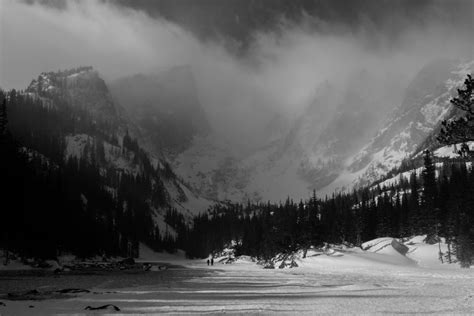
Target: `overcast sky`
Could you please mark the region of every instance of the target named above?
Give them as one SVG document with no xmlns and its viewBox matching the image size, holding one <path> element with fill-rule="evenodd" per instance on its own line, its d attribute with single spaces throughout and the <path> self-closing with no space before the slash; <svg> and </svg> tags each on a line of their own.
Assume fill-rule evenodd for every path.
<svg viewBox="0 0 474 316">
<path fill-rule="evenodd" d="M 248 118 L 248 111 L 255 111 L 256 107 L 274 107 L 277 111 L 294 112 L 303 109 L 314 97 L 318 86 L 325 81 L 341 84 L 354 73 L 363 69 L 384 80 L 389 76 L 400 83 L 407 82 L 423 65 L 436 58 L 473 58 L 473 1 L 389 1 L 383 0 L 337 1 L 176 0 L 156 1 L 134 0 L 104 1 L 85 0 L 81 1 L 36 1 L 0 0 L 0 87 L 23 89 L 41 72 L 75 67 L 81 65 L 92 65 L 108 80 L 137 73 L 151 72 L 177 65 L 191 65 L 196 79 L 201 101 L 209 112 L 233 109 L 237 118 Z M 224 122 L 222 128 L 228 128 L 231 122 Z"/>
</svg>

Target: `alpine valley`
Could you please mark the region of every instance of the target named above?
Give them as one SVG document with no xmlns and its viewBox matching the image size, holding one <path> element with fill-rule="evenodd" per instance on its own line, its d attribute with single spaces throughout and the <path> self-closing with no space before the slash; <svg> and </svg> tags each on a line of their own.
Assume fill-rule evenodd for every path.
<svg viewBox="0 0 474 316">
<path fill-rule="evenodd" d="M 244 146 L 219 134 L 205 104 L 200 101 L 198 85 L 189 66 L 181 66 L 146 74 L 139 74 L 105 82 L 99 72 L 90 67 L 81 67 L 63 71 L 42 73 L 24 90 L 3 92 L 8 103 L 9 129 L 21 148 L 26 164 L 35 165 L 42 182 L 75 183 L 64 203 L 75 201 L 74 207 L 87 210 L 87 216 L 78 211 L 73 217 L 87 225 L 93 222 L 103 239 L 97 248 L 129 256 L 138 253 L 138 242 L 152 244 L 155 250 L 176 248 L 180 243 L 176 238 L 186 238 L 187 224 L 213 206 L 235 203 L 254 203 L 308 198 L 313 194 L 323 196 L 369 186 L 421 166 L 421 152 L 427 149 L 437 152 L 438 157 L 458 155 L 449 147 L 443 148 L 435 139 L 441 128 L 441 122 L 453 118 L 457 113 L 450 102 L 468 74 L 473 72 L 474 61 L 437 60 L 426 64 L 408 84 L 399 104 L 385 104 L 386 99 L 374 97 L 371 90 L 389 85 L 390 79 L 380 82 L 375 75 L 364 70 L 354 73 L 343 87 L 327 82 L 315 88 L 315 96 L 296 117 L 289 117 L 272 109 L 259 108 L 255 111 L 264 117 L 261 137 L 251 145 Z M 47 195 L 62 189 L 60 185 Z M 71 246 L 76 243 L 71 235 Z"/>
</svg>

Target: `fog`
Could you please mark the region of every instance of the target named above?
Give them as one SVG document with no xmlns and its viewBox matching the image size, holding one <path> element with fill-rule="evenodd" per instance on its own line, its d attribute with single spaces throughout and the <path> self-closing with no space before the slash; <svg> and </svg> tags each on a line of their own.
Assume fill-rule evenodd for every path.
<svg viewBox="0 0 474 316">
<path fill-rule="evenodd" d="M 134 74 L 155 72 L 179 65 L 190 65 L 196 80 L 199 98 L 215 131 L 230 141 L 240 142 L 250 139 L 261 142 L 257 136 L 273 112 L 295 118 L 318 97 L 318 86 L 327 81 L 344 91 L 346 85 L 352 85 L 354 74 L 363 70 L 369 72 L 374 89 L 368 93 L 376 101 L 374 111 L 386 111 L 401 101 L 404 89 L 410 80 L 423 65 L 436 58 L 472 58 L 473 50 L 472 24 L 465 23 L 466 17 L 458 21 L 442 17 L 443 8 L 436 5 L 426 7 L 426 19 L 421 23 L 390 16 L 390 12 L 386 12 L 388 25 L 399 27 L 395 36 L 393 30 L 380 29 L 367 18 L 362 18 L 356 28 L 339 23 L 307 16 L 297 21 L 283 21 L 273 29 L 264 31 L 256 30 L 244 51 L 235 52 L 225 36 L 203 40 L 188 29 L 140 10 L 131 9 L 105 1 L 67 1 L 59 8 L 36 3 L 30 4 L 14 0 L 1 0 L 0 61 L 0 87 L 22 89 L 41 72 L 90 65 L 96 68 L 107 81 Z M 472 5 L 466 1 L 465 13 L 472 16 Z M 449 5 L 448 1 L 437 4 Z M 330 115 L 322 110 L 321 115 Z"/>
</svg>

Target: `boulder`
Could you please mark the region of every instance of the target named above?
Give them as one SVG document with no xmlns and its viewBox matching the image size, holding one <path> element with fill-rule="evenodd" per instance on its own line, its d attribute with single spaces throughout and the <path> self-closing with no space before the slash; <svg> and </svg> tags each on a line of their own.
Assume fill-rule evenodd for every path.
<svg viewBox="0 0 474 316">
<path fill-rule="evenodd" d="M 396 239 L 393 239 L 391 243 L 391 246 L 397 251 L 401 254 L 405 256 L 409 249 L 406 245 L 405 245 L 401 243 Z"/>
<path fill-rule="evenodd" d="M 110 311 L 108 312 L 115 311 L 120 311 L 120 307 L 119 309 L 117 306 L 110 304 L 105 305 L 96 307 L 88 306 L 84 309 L 87 310 L 95 310 Z"/>
</svg>

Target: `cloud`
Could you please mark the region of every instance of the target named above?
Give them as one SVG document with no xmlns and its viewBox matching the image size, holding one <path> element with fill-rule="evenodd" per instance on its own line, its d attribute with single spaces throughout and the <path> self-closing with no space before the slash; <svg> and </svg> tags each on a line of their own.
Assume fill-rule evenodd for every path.
<svg viewBox="0 0 474 316">
<path fill-rule="evenodd" d="M 1 4 L 0 63 L 0 86 L 4 88 L 23 88 L 41 72 L 69 68 L 81 65 L 93 65 L 108 80 L 137 73 L 147 73 L 177 65 L 191 65 L 196 79 L 199 96 L 216 130 L 234 140 L 258 139 L 258 132 L 269 118 L 268 112 L 296 116 L 317 96 L 317 87 L 327 81 L 344 86 L 354 73 L 364 68 L 373 74 L 374 93 L 380 99 L 387 94 L 386 104 L 380 104 L 380 109 L 386 109 L 398 101 L 408 80 L 425 64 L 435 58 L 472 56 L 472 32 L 465 24 L 459 25 L 452 21 L 416 21 L 387 19 L 387 23 L 404 29 L 393 32 L 378 31 L 378 25 L 362 18 L 355 29 L 310 17 L 297 21 L 285 21 L 271 30 L 255 32 L 246 50 L 238 54 L 229 49 L 228 42 L 216 38 L 203 41 L 181 26 L 147 14 L 143 11 L 118 6 L 108 1 L 67 1 L 59 8 L 36 3 L 28 4 L 14 0 L 3 0 Z"/>
</svg>

